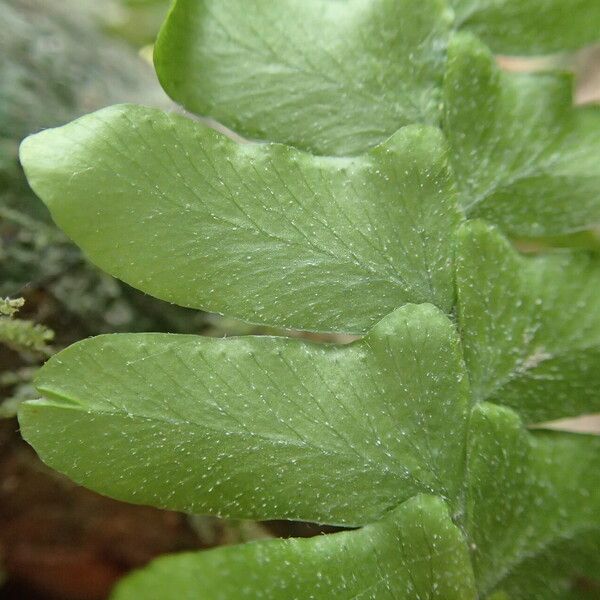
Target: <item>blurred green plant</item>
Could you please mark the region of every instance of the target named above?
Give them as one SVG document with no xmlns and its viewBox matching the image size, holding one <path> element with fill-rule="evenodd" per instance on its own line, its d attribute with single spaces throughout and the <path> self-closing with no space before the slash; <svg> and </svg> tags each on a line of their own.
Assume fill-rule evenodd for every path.
<svg viewBox="0 0 600 600">
<path fill-rule="evenodd" d="M 24 298 L 10 299 L 0 299 L 0 343 L 21 356 L 26 365 L 13 368 L 3 366 L 0 370 L 0 389 L 3 393 L 4 400 L 0 405 L 0 418 L 11 418 L 16 416 L 19 403 L 26 399 L 32 399 L 38 395 L 32 383 L 33 377 L 39 363 L 52 354 L 54 350 L 50 344 L 54 338 L 54 332 L 50 329 L 27 319 L 15 318 L 16 313 L 24 306 Z"/>
<path fill-rule="evenodd" d="M 24 300 L 20 298 L 18 299 L 0 299 L 0 343 L 5 344 L 18 352 L 29 352 L 38 353 L 44 355 L 50 355 L 52 350 L 49 344 L 54 338 L 54 332 L 43 326 L 28 320 L 15 319 L 14 316 L 24 304 Z"/>
</svg>

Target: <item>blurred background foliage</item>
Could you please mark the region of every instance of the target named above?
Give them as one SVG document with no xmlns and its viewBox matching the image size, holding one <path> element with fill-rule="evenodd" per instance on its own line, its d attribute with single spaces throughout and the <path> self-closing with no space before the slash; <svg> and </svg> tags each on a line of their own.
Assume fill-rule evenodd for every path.
<svg viewBox="0 0 600 600">
<path fill-rule="evenodd" d="M 269 523 L 229 522 L 203 517 L 194 517 L 119 503 L 84 490 L 45 468 L 19 436 L 15 413 L 19 401 L 36 396 L 31 380 L 38 366 L 52 353 L 77 340 L 100 333 L 124 331 L 163 331 L 222 335 L 277 332 L 159 302 L 106 275 L 88 263 L 77 248 L 54 226 L 45 208 L 29 189 L 18 161 L 18 143 L 29 134 L 64 123 L 104 106 L 127 101 L 166 108 L 175 108 L 161 90 L 151 66 L 152 43 L 170 3 L 165 0 L 0 0 L 0 251 L 0 598 L 85 600 L 105 598 L 114 582 L 128 570 L 141 566 L 156 555 L 179 550 L 208 547 L 268 536 L 311 536 L 325 530 L 301 523 Z M 559 57 L 542 62 L 501 59 L 507 69 L 526 70 L 555 66 L 575 68 L 579 75 L 578 101 L 587 102 L 600 100 L 600 49 L 589 49 L 575 56 Z M 331 336 L 307 336 L 323 340 Z"/>
</svg>

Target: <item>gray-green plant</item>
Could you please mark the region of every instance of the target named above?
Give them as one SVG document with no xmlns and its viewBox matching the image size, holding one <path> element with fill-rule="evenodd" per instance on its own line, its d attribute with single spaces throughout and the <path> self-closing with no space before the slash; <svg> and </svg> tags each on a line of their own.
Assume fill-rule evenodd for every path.
<svg viewBox="0 0 600 600">
<path fill-rule="evenodd" d="M 65 232 L 105 271 L 161 299 L 265 325 L 361 336 L 347 345 L 268 336 L 218 339 L 155 333 L 100 336 L 75 344 L 48 361 L 37 379 L 40 398 L 20 406 L 20 429 L 45 462 L 82 484 L 120 500 L 232 518 L 297 519 L 347 527 L 348 531 L 305 540 L 270 540 L 162 558 L 117 586 L 116 599 L 503 599 L 544 600 L 599 597 L 593 581 L 600 571 L 600 437 L 549 430 L 547 421 L 600 411 L 600 259 L 590 250 L 600 218 L 600 109 L 573 107 L 571 77 L 565 73 L 509 74 L 497 68 L 493 53 L 536 54 L 575 49 L 600 37 L 600 3 L 592 0 L 434 0 L 176 0 L 155 46 L 155 65 L 164 89 L 188 110 L 215 119 L 251 140 L 243 145 L 189 118 L 135 105 L 113 106 L 25 140 L 20 153 L 29 181 Z M 518 253 L 511 241 L 533 239 L 539 251 L 533 257 Z"/>
</svg>

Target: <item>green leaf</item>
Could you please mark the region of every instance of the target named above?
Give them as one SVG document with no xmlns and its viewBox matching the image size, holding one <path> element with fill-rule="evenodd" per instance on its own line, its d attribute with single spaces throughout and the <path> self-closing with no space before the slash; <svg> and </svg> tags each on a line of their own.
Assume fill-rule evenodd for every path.
<svg viewBox="0 0 600 600">
<path fill-rule="evenodd" d="M 440 87 L 445 65 L 445 51 L 451 28 L 477 33 L 497 52 L 512 54 L 548 53 L 575 48 L 600 39 L 600 3 L 594 0 L 548 0 L 450 0 L 457 19 L 442 0 L 280 0 L 176 0 L 155 47 L 155 64 L 161 83 L 170 96 L 194 113 L 212 117 L 245 136 L 289 144 L 322 155 L 356 155 L 378 144 L 402 126 L 417 122 L 437 125 L 440 119 Z"/>
<path fill-rule="evenodd" d="M 600 39 L 600 3 L 594 0 L 449 0 L 450 5 L 455 9 L 458 27 L 477 34 L 497 53 L 518 55 L 545 54 L 577 49 Z"/>
<path fill-rule="evenodd" d="M 63 127 L 29 137 L 21 146 L 21 159 L 33 189 L 48 205 L 56 221 L 100 267 L 130 284 L 161 299 L 234 316 L 247 321 L 301 329 L 363 333 L 385 315 L 406 302 L 431 302 L 448 312 L 453 304 L 452 258 L 454 232 L 461 219 L 447 163 L 447 151 L 439 130 L 420 126 L 405 127 L 383 145 L 356 159 L 320 158 L 280 145 L 240 145 L 196 122 L 143 107 L 117 106 L 94 113 Z"/>
<path fill-rule="evenodd" d="M 502 581 L 501 586 L 509 600 L 597 600 L 600 583 L 598 579 L 600 571 L 600 525 L 587 531 L 579 530 L 576 535 L 550 544 L 547 549 L 531 557 L 526 558 L 512 569 L 510 574 Z"/>
<path fill-rule="evenodd" d="M 124 500 L 199 513 L 258 519 L 283 518 L 352 525 L 366 524 L 382 516 L 386 511 L 418 493 L 434 493 L 450 499 L 457 498 L 462 475 L 469 394 L 458 337 L 450 320 L 431 305 L 409 305 L 389 315 L 362 340 L 345 347 L 317 344 L 287 338 L 247 337 L 219 339 L 163 334 L 101 336 L 78 343 L 52 358 L 42 369 L 36 384 L 44 399 L 24 404 L 20 411 L 21 432 L 46 463 L 93 490 Z"/>
<path fill-rule="evenodd" d="M 503 590 L 511 600 L 544 600 L 563 597 L 571 586 L 573 576 L 594 565 L 594 574 L 600 569 L 600 554 L 587 555 L 587 560 L 574 564 L 574 559 L 600 543 L 600 437 L 558 432 L 527 432 L 518 417 L 509 409 L 487 404 L 476 406 L 471 419 L 467 468 L 467 505 L 465 527 L 469 534 L 476 580 L 481 596 L 496 590 Z M 541 571 L 530 570 L 546 564 Z"/>
<path fill-rule="evenodd" d="M 441 82 L 444 66 L 444 51 L 453 16 L 442 0 L 277 0 L 177 0 L 164 26 L 155 47 L 155 65 L 163 87 L 171 97 L 191 111 L 214 118 L 245 136 L 286 143 L 322 155 L 354 155 L 378 144 L 404 125 L 416 122 L 435 123 L 439 120 Z"/>
<path fill-rule="evenodd" d="M 161 600 L 165 598 L 196 599 L 200 589 L 204 600 L 256 600 L 329 600 L 333 598 L 341 600 L 417 600 L 423 598 L 434 600 L 467 600 L 476 598 L 467 548 L 459 530 L 452 522 L 442 501 L 434 497 L 418 496 L 402 505 L 383 520 L 358 530 L 302 540 L 295 539 L 259 542 L 198 553 L 187 553 L 158 559 L 145 569 L 125 579 L 116 589 L 112 600 Z"/>
<path fill-rule="evenodd" d="M 558 251 L 537 257 L 521 257 L 497 231 L 481 223 L 473 222 L 464 226 L 459 233 L 457 275 L 459 324 L 474 398 L 479 401 L 486 400 L 511 406 L 530 424 L 570 416 L 600 411 L 600 371 L 597 366 L 600 356 L 600 316 L 598 290 L 600 285 L 600 258 L 586 254 Z"/>
<path fill-rule="evenodd" d="M 533 74 L 511 74 L 500 71 L 490 51 L 472 36 L 462 35 L 454 38 L 449 48 L 448 66 L 444 83 L 445 112 L 444 129 L 450 143 L 452 164 L 462 195 L 462 203 L 469 216 L 483 218 L 499 225 L 508 234 L 518 237 L 552 236 L 568 234 L 589 229 L 600 224 L 600 169 L 597 161 L 600 150 L 600 107 L 573 109 L 571 76 L 553 73 Z"/>
</svg>

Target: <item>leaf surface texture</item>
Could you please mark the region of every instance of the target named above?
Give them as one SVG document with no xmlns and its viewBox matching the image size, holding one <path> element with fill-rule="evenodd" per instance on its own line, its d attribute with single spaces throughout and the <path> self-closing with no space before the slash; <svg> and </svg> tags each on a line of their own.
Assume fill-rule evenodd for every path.
<svg viewBox="0 0 600 600">
<path fill-rule="evenodd" d="M 37 385 L 45 399 L 27 405 L 21 414 L 21 430 L 47 463 L 85 485 L 117 498 L 182 510 L 261 519 L 290 518 L 360 526 L 382 516 L 386 510 L 419 493 L 435 493 L 448 498 L 456 497 L 463 470 L 468 390 L 457 336 L 450 321 L 432 306 L 406 306 L 387 317 L 361 341 L 343 347 L 314 344 L 286 338 L 244 337 L 221 340 L 168 334 L 139 334 L 96 337 L 73 346 L 45 364 Z M 452 432 L 446 432 L 449 419 L 454 423 Z M 56 434 L 64 441 L 56 445 Z"/>
<path fill-rule="evenodd" d="M 195 600 L 200 589 L 207 600 L 253 599 L 286 600 L 328 600 L 335 597 L 344 600 L 417 600 L 424 597 L 433 600 L 471 600 L 476 598 L 467 547 L 458 529 L 449 518 L 446 507 L 435 497 L 419 496 L 405 503 L 380 521 L 356 531 L 346 532 L 304 540 L 297 539 L 259 542 L 198 553 L 188 553 L 159 559 L 120 584 L 113 596 L 113 600 L 133 600 L 142 597 L 149 600 L 162 600 L 168 597 Z"/>
<path fill-rule="evenodd" d="M 381 318 L 404 303 L 432 302 L 448 312 L 453 304 L 452 258 L 454 233 L 462 219 L 449 169 L 445 143 L 436 129 L 420 126 L 404 127 L 384 144 L 359 158 L 318 158 L 281 145 L 241 145 L 189 119 L 138 106 L 124 105 L 101 110 L 58 129 L 47 130 L 23 142 L 20 155 L 31 186 L 46 203 L 56 221 L 101 268 L 141 290 L 177 304 L 223 313 L 251 322 L 308 330 L 364 333 Z"/>
</svg>

